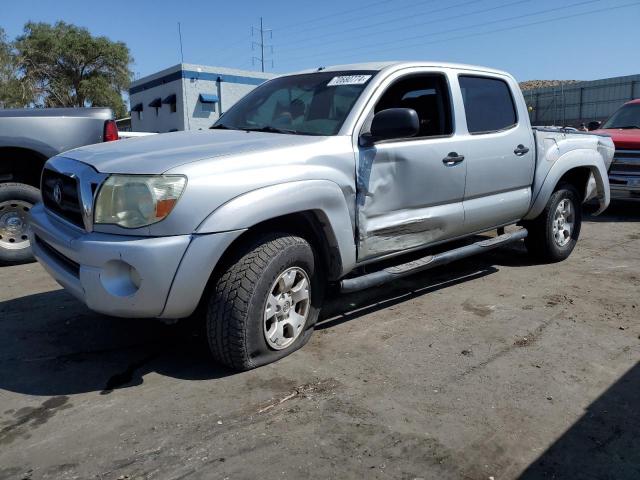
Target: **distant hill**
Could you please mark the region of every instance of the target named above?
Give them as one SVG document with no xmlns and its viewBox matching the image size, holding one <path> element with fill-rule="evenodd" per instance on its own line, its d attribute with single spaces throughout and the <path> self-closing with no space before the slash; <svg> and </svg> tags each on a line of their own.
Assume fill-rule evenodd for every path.
<svg viewBox="0 0 640 480">
<path fill-rule="evenodd" d="M 550 87 L 573 84 L 580 82 L 577 80 L 530 80 L 519 83 L 521 90 L 525 91 L 540 88 Z"/>
</svg>

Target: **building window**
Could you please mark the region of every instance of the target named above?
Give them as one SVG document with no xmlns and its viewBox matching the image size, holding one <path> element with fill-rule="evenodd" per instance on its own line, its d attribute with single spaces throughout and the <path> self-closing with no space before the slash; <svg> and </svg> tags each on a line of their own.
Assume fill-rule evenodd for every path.
<svg viewBox="0 0 640 480">
<path fill-rule="evenodd" d="M 138 116 L 139 121 L 140 120 L 142 119 L 142 115 L 143 107 L 142 103 L 138 103 L 131 108 L 131 112 L 137 112 Z"/>
<path fill-rule="evenodd" d="M 199 96 L 199 100 L 201 104 L 201 112 L 215 112 L 215 105 L 219 100 L 218 96 L 214 94 L 201 93 Z"/>
<path fill-rule="evenodd" d="M 156 116 L 158 116 L 158 111 L 159 109 L 162 105 L 162 101 L 160 97 L 158 97 L 151 101 L 148 106 L 155 109 Z"/>
<path fill-rule="evenodd" d="M 176 113 L 177 109 L 177 99 L 175 94 L 171 94 L 163 99 L 161 103 L 167 104 L 169 105 L 171 114 L 172 113 Z"/>
</svg>

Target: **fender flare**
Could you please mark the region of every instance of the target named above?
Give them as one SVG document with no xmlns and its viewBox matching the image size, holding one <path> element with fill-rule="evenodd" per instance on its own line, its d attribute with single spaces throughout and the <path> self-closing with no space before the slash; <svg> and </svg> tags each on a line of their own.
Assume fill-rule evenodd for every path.
<svg viewBox="0 0 640 480">
<path fill-rule="evenodd" d="M 548 172 L 539 188 L 537 193 L 534 192 L 534 198 L 529 212 L 525 215 L 524 220 L 533 220 L 543 211 L 550 197 L 561 178 L 569 171 L 576 168 L 589 168 L 591 174 L 586 188 L 595 182 L 595 197 L 598 199 L 600 206 L 595 215 L 599 214 L 606 209 L 610 202 L 610 189 L 607 169 L 601 156 L 597 151 L 582 149 L 580 150 L 573 150 L 558 158 Z"/>
<path fill-rule="evenodd" d="M 196 229 L 195 234 L 214 233 L 248 229 L 262 222 L 286 215 L 304 212 L 314 212 L 322 226 L 330 247 L 339 257 L 341 277 L 353 268 L 356 262 L 356 249 L 352 217 L 343 191 L 335 182 L 328 180 L 303 180 L 268 186 L 251 191 L 234 198 L 220 206 L 210 214 Z"/>
</svg>

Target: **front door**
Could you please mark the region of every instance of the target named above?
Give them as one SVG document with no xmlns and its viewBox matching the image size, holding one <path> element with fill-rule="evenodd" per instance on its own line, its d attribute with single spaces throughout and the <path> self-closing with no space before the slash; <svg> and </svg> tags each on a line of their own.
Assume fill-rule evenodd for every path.
<svg viewBox="0 0 640 480">
<path fill-rule="evenodd" d="M 357 191 L 358 231 L 358 260 L 363 261 L 429 245 L 461 234 L 464 222 L 463 199 L 465 186 L 466 164 L 457 153 L 460 146 L 454 135 L 451 95 L 446 75 L 441 72 L 402 74 L 387 81 L 360 133 L 366 132 L 374 114 L 382 110 L 395 107 L 412 108 L 417 111 L 420 121 L 420 132 L 416 137 L 383 141 L 371 146 L 358 148 Z"/>
</svg>

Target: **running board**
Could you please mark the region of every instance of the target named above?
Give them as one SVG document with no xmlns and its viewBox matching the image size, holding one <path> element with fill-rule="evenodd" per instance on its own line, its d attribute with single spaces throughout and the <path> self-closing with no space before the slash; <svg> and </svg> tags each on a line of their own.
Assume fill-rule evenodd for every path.
<svg viewBox="0 0 640 480">
<path fill-rule="evenodd" d="M 344 279 L 340 283 L 340 290 L 344 293 L 354 292 L 377 286 L 407 276 L 477 254 L 523 239 L 528 236 L 528 231 L 524 227 L 522 229 L 451 250 L 436 254 L 426 256 L 417 260 L 387 268 L 357 277 Z"/>
</svg>

